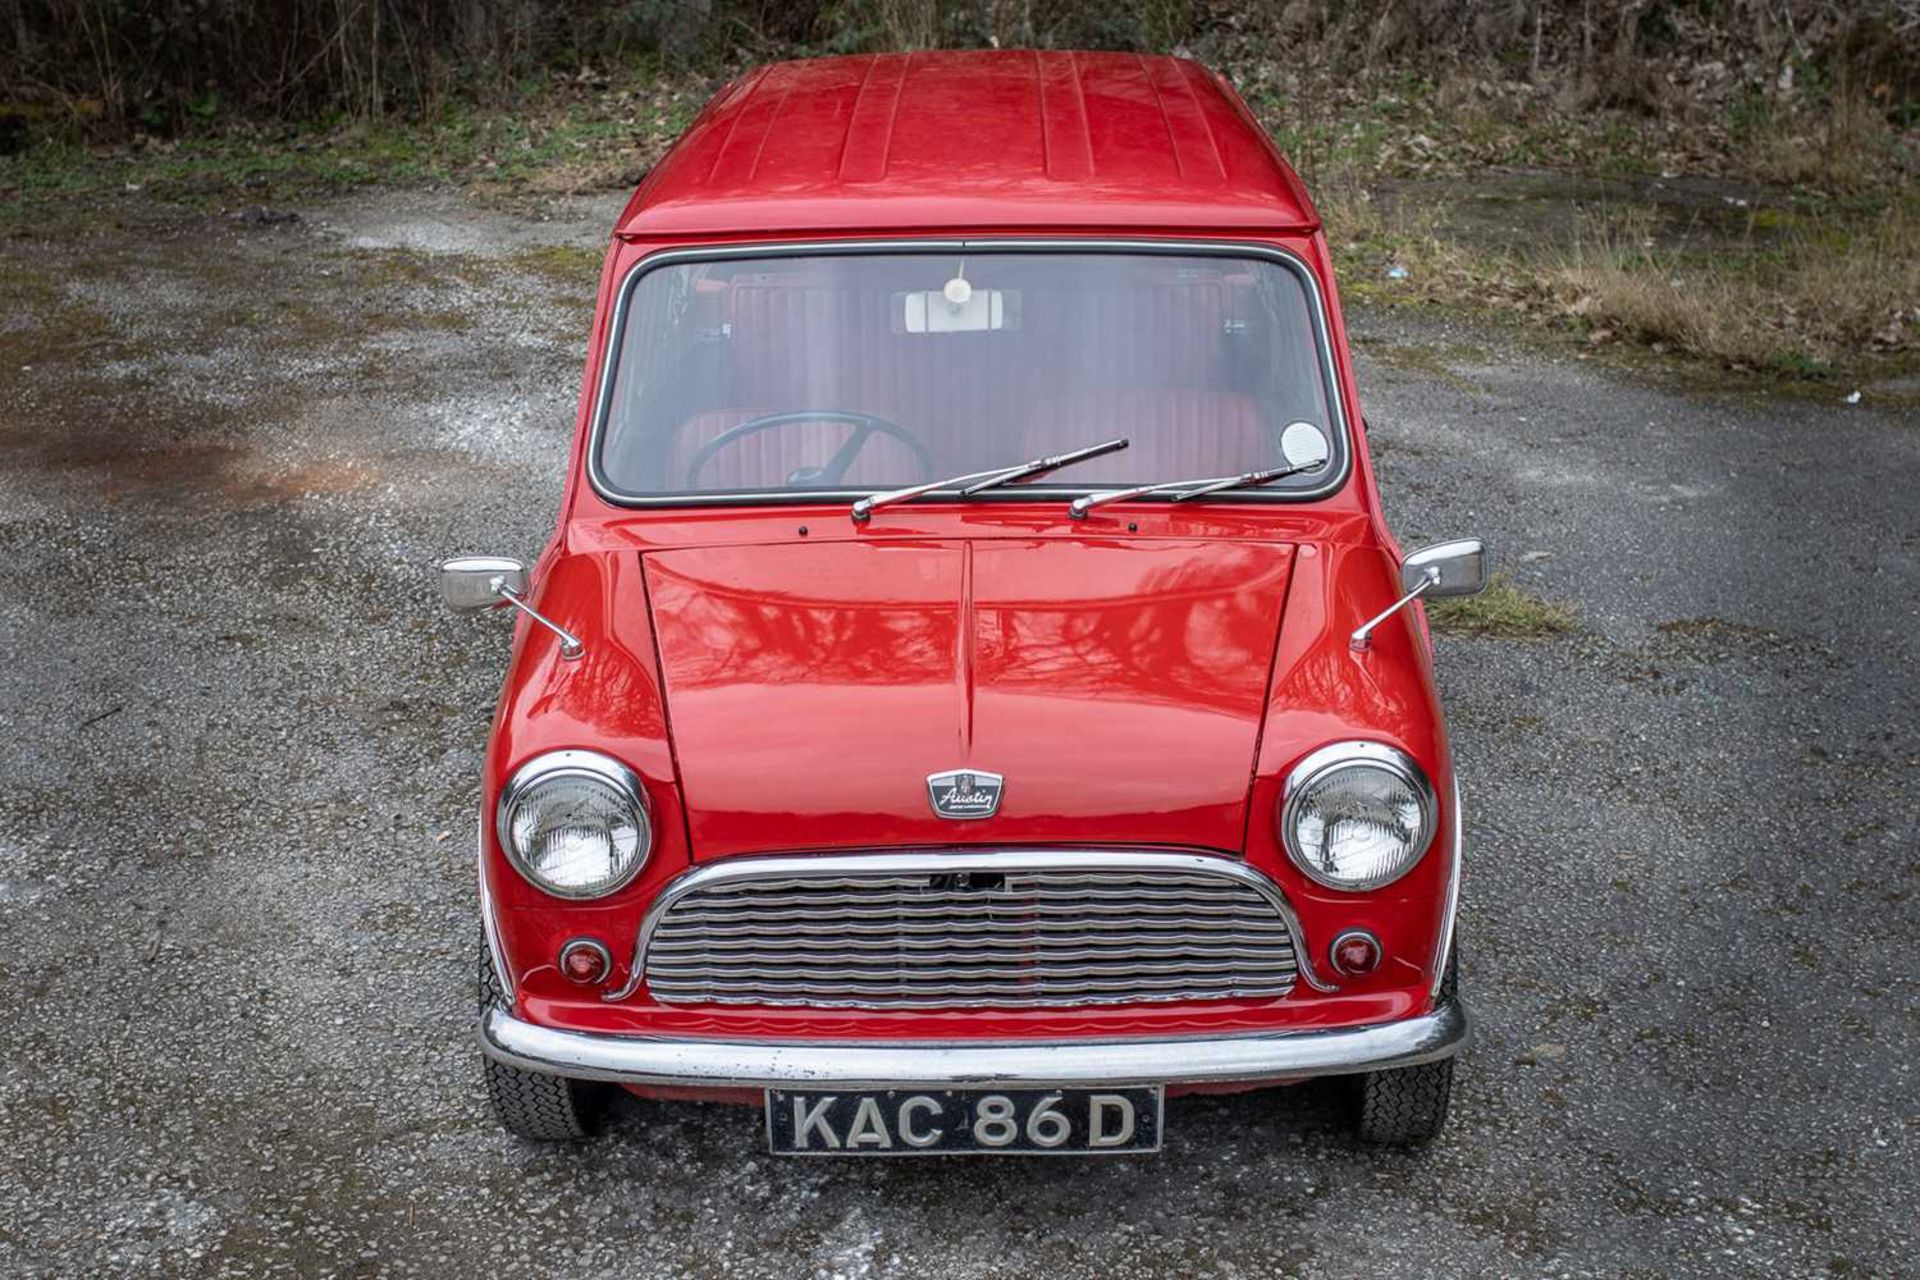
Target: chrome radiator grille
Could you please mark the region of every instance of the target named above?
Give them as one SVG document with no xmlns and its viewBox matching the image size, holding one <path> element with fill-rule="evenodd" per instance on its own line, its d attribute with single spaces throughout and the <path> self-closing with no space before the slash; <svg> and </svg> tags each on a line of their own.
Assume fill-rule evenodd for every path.
<svg viewBox="0 0 1920 1280">
<path fill-rule="evenodd" d="M 881 1008 L 1030 1007 L 1285 996 L 1297 977 L 1294 941 L 1286 919 L 1252 873 L 1235 863 L 1211 871 L 1204 857 L 1172 856 L 1173 869 L 1155 864 L 1107 868 L 1092 854 L 1078 865 L 999 870 L 994 863 L 928 871 L 858 870 L 858 858 L 831 857 L 810 871 L 802 858 L 780 860 L 797 873 L 728 876 L 669 892 L 645 939 L 644 975 L 652 996 L 661 1002 Z"/>
</svg>

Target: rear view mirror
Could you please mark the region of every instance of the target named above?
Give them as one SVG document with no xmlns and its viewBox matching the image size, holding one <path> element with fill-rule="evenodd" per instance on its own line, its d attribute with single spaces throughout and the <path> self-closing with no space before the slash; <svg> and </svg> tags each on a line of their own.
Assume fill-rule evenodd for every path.
<svg viewBox="0 0 1920 1280">
<path fill-rule="evenodd" d="M 529 579 L 525 565 L 514 559 L 495 557 L 463 557 L 444 562 L 440 569 L 440 588 L 443 601 L 452 611 L 465 613 L 482 611 L 508 603 L 503 593 L 524 596 Z"/>
<path fill-rule="evenodd" d="M 1426 598 L 1469 596 L 1481 592 L 1487 584 L 1487 556 L 1484 543 L 1479 539 L 1460 539 L 1424 547 L 1408 555 L 1402 563 L 1401 576 L 1403 590 L 1412 591 L 1423 583 L 1431 583 L 1421 594 Z"/>
<path fill-rule="evenodd" d="M 996 289 L 966 290 L 955 289 L 950 285 L 947 291 L 916 291 L 896 295 L 901 329 L 907 333 L 918 334 L 999 330 L 1006 327 L 1009 302 L 1017 307 L 1018 294 Z"/>
</svg>

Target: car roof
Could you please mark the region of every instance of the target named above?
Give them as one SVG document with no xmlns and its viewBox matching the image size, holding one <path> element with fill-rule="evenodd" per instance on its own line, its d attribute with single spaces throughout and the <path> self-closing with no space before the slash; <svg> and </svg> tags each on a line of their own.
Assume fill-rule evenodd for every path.
<svg viewBox="0 0 1920 1280">
<path fill-rule="evenodd" d="M 1100 230 L 1303 231 L 1318 227 L 1318 218 L 1296 175 L 1225 80 L 1192 61 L 1164 56 L 1056 51 L 980 50 L 837 57 L 769 64 L 725 87 L 640 185 L 621 217 L 616 233 L 632 238 L 836 231 Z"/>
</svg>

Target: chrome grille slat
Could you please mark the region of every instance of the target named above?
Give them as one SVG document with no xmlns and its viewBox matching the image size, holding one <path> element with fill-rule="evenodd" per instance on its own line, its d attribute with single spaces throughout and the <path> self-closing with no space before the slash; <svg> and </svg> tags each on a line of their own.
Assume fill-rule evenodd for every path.
<svg viewBox="0 0 1920 1280">
<path fill-rule="evenodd" d="M 1041 984 L 1044 990 L 1080 994 L 1099 992 L 1181 989 L 1213 989 L 1239 985 L 1222 975 L 1218 981 L 1181 975 L 1120 975 L 1054 981 Z M 890 990 L 900 981 L 899 977 L 878 975 L 842 979 L 842 975 L 830 975 L 824 978 L 795 978 L 790 985 L 793 989 L 852 992 L 875 986 Z M 1002 990 L 1001 982 L 964 977 L 927 979 L 909 983 L 911 990 L 918 993 L 961 992 L 978 994 Z M 662 985 L 741 993 L 757 989 L 752 981 L 726 981 L 710 978 L 665 980 Z M 1271 986 L 1287 981 L 1275 974 L 1260 980 Z"/>
<path fill-rule="evenodd" d="M 679 893 L 667 893 L 649 926 L 640 963 L 652 998 L 664 1002 L 843 1008 L 1029 1007 L 1283 997 L 1293 989 L 1300 963 L 1288 918 L 1260 879 L 1239 865 L 1191 855 L 1173 866 L 1136 864 L 1160 860 L 1089 853 L 1063 856 L 1060 867 L 1039 867 L 1022 855 L 874 856 L 871 872 L 853 855 L 829 859 L 817 875 L 797 859 L 786 859 L 778 874 L 710 873 Z"/>
<path fill-rule="evenodd" d="M 1262 989 L 1244 988 L 1231 991 L 1180 990 L 1137 993 L 1122 1001 L 1108 995 L 1051 995 L 1041 1001 L 1013 1002 L 1000 995 L 976 995 L 949 993 L 923 999 L 882 1001 L 832 992 L 798 993 L 798 997 L 777 1002 L 784 1005 L 823 1009 L 923 1009 L 936 1010 L 1024 1007 L 1068 1008 L 1120 1004 L 1147 1004 L 1216 999 L 1279 999 L 1289 994 L 1291 985 L 1284 988 Z M 679 1002 L 735 1006 L 763 1007 L 775 1003 L 760 995 L 704 994 L 680 997 Z"/>
<path fill-rule="evenodd" d="M 1058 1007 L 1094 1004 L 1139 1003 L 1185 1000 L 1280 998 L 1292 991 L 1292 982 L 1242 983 L 1231 986 L 1158 984 L 1125 988 L 1067 987 L 1046 990 L 1029 1001 L 1009 1001 L 1001 984 L 944 983 L 899 994 L 884 988 L 870 990 L 838 983 L 784 983 L 781 990 L 790 998 L 773 1002 L 756 988 L 703 986 L 675 991 L 675 998 L 684 1002 L 752 1005 L 803 1004 L 808 1007 L 919 1008 L 1039 1006 Z"/>
<path fill-rule="evenodd" d="M 838 891 L 761 893 L 739 889 L 707 895 L 708 909 L 814 907 L 868 903 L 890 897 L 903 903 L 927 905 L 968 902 L 987 890 L 931 888 L 924 882 L 916 888 L 878 889 L 871 892 L 849 893 Z M 1011 883 L 991 890 L 1015 899 L 1058 901 L 1112 901 L 1135 905 L 1140 901 L 1137 889 L 1089 884 L 1069 888 L 1031 887 Z M 1209 886 L 1170 885 L 1156 892 L 1183 902 L 1242 902 L 1241 896 Z"/>
<path fill-rule="evenodd" d="M 806 909 L 758 908 L 752 903 L 732 904 L 721 910 L 704 904 L 687 910 L 701 920 L 722 924 L 730 918 L 749 918 L 759 920 L 808 920 L 820 918 L 821 908 L 835 908 L 836 912 L 858 919 L 897 915 L 946 918 L 953 915 L 985 915 L 1024 912 L 1045 915 L 1085 916 L 1090 915 L 1139 916 L 1162 914 L 1237 915 L 1247 910 L 1239 904 L 1161 902 L 1130 904 L 1102 902 L 1040 901 L 1030 898 L 1012 898 L 994 903 L 956 900 L 952 902 L 924 901 L 857 905 L 861 900 L 849 898 L 846 903 L 821 903 Z"/>
<path fill-rule="evenodd" d="M 1128 952 L 1118 958 L 1128 963 L 1114 964 L 1087 963 L 1105 958 L 1097 952 L 983 956 L 961 952 L 913 954 L 899 957 L 919 965 L 940 965 L 945 971 L 975 978 L 999 969 L 1012 978 L 1026 977 L 1042 964 L 1048 977 L 1121 976 L 1131 973 L 1233 973 L 1277 968 L 1289 973 L 1295 968 L 1291 955 L 1270 958 L 1251 952 L 1201 959 L 1188 955 L 1171 955 L 1155 958 Z M 719 964 L 691 960 L 651 964 L 650 972 L 666 976 L 681 973 L 713 973 L 721 975 L 759 977 L 773 968 L 784 977 L 831 978 L 844 975 L 850 979 L 879 974 L 910 980 L 914 972 L 898 963 L 877 968 L 869 957 L 823 968 L 790 962 L 773 953 L 751 961 L 730 960 Z"/>
<path fill-rule="evenodd" d="M 750 902 L 756 905 L 783 906 L 866 901 L 889 896 L 908 901 L 937 900 L 964 900 L 981 892 L 1003 892 L 1011 896 L 1114 900 L 1132 903 L 1140 899 L 1139 887 L 1084 878 L 1065 885 L 1035 883 L 1029 878 L 1006 877 L 1005 884 L 953 887 L 922 882 L 918 885 L 876 886 L 851 892 L 836 886 L 765 891 L 738 887 L 708 895 L 716 903 Z M 1239 895 L 1215 885 L 1172 882 L 1154 889 L 1159 896 L 1178 896 L 1184 900 L 1239 900 Z"/>
<path fill-rule="evenodd" d="M 1086 885 L 1127 885 L 1131 877 L 1089 868 L 1085 873 L 1063 871 L 994 873 L 1012 893 L 1039 890 L 1049 891 L 1067 886 Z M 811 876 L 756 879 L 750 882 L 714 887 L 704 892 L 711 897 L 746 896 L 797 890 L 810 892 L 831 891 L 841 886 Z M 918 893 L 928 890 L 930 876 L 923 874 L 910 875 L 878 875 L 861 881 L 861 890 L 904 889 Z M 1223 884 L 1216 876 L 1169 872 L 1155 875 L 1155 888 L 1188 886 L 1220 890 Z"/>
<path fill-rule="evenodd" d="M 1015 933 L 1020 934 L 1082 933 L 1084 924 L 1080 920 L 1016 918 L 1010 916 L 946 921 L 799 921 L 779 937 L 783 945 L 795 940 L 816 938 L 836 942 L 845 937 Z M 1268 920 L 1174 917 L 1169 916 L 1128 927 L 1135 932 L 1181 932 L 1214 936 L 1231 932 L 1287 934 L 1286 925 Z M 721 924 L 705 923 L 685 931 L 694 939 L 766 936 L 763 922 Z M 677 915 L 669 924 L 676 933 L 680 931 Z M 666 926 L 656 936 L 671 937 Z M 1108 933 L 1119 934 L 1128 930 L 1115 928 Z"/>
<path fill-rule="evenodd" d="M 1038 952 L 1053 958 L 1071 958 L 1070 952 L 1084 951 L 1089 954 L 1189 955 L 1191 941 L 1176 934 L 1130 934 L 1117 938 L 1105 936 L 1094 939 L 1061 933 L 1037 937 L 1017 934 L 984 937 L 919 935 L 899 938 L 782 939 L 779 952 L 763 951 L 764 939 L 754 938 L 738 941 L 656 936 L 649 950 L 664 964 L 683 956 L 709 957 L 716 962 L 754 961 L 782 963 L 795 952 L 828 954 L 907 954 L 923 959 L 949 953 L 971 955 L 1003 952 L 1023 956 Z M 1291 945 L 1255 935 L 1207 935 L 1215 954 L 1259 957 L 1281 952 L 1291 956 Z"/>
</svg>

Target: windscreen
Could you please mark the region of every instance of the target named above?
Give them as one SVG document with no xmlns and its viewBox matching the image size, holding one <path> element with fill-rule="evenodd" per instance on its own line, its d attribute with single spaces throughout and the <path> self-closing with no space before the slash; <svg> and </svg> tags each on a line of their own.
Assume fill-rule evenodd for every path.
<svg viewBox="0 0 1920 1280">
<path fill-rule="evenodd" d="M 659 265 L 629 281 L 597 438 L 598 481 L 613 495 L 637 498 L 866 492 L 1003 467 L 1125 435 L 1132 447 L 1054 473 L 1037 484 L 1052 491 L 1224 476 L 1285 465 L 1303 422 L 1324 436 L 1327 466 L 1275 482 L 1272 492 L 1318 490 L 1343 469 L 1345 441 L 1332 410 L 1323 340 L 1301 267 L 1266 257 L 998 250 L 720 258 Z"/>
</svg>

